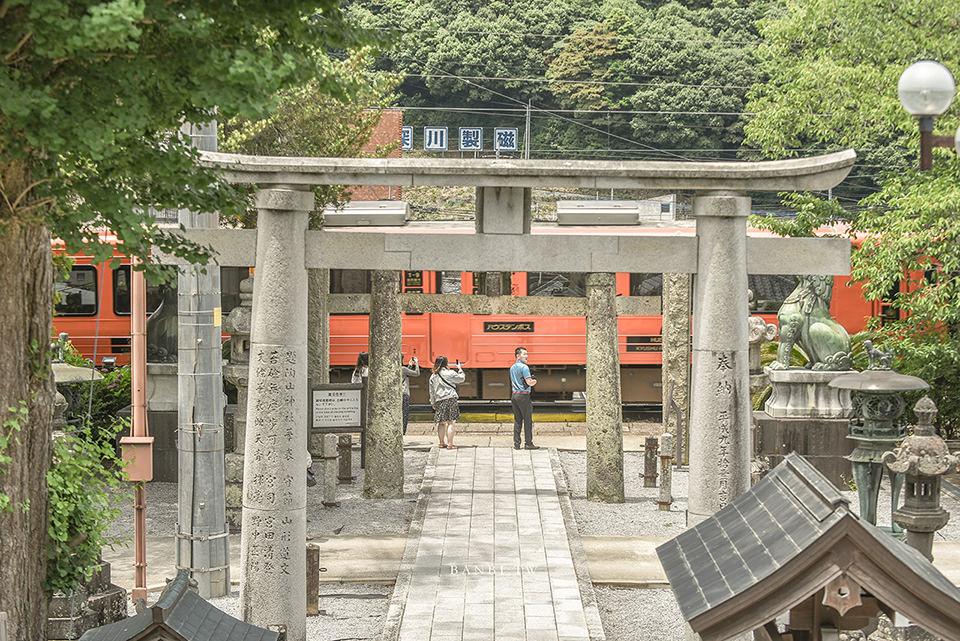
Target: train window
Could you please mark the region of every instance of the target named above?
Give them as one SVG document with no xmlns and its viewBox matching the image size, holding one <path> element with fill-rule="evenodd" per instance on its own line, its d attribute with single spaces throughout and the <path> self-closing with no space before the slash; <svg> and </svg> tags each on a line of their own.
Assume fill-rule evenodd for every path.
<svg viewBox="0 0 960 641">
<path fill-rule="evenodd" d="M 60 295 L 60 301 L 55 307 L 55 314 L 59 316 L 96 316 L 98 302 L 97 277 L 97 270 L 91 266 L 73 266 L 66 280 L 56 280 L 55 289 Z"/>
<path fill-rule="evenodd" d="M 582 297 L 586 295 L 585 279 L 587 275 L 579 273 L 544 272 L 527 272 L 527 290 L 528 296 Z"/>
<path fill-rule="evenodd" d="M 371 281 L 369 271 L 365 270 L 339 269 L 330 269 L 330 293 L 336 294 L 343 293 L 371 293 Z"/>
<path fill-rule="evenodd" d="M 751 312 L 760 313 L 777 313 L 785 300 L 796 286 L 796 277 L 792 275 L 748 275 L 748 285 L 751 295 L 749 299 L 749 308 Z"/>
<path fill-rule="evenodd" d="M 439 284 L 438 292 L 442 294 L 461 294 L 461 272 L 457 271 L 441 271 L 437 273 Z"/>
<path fill-rule="evenodd" d="M 896 298 L 900 293 L 901 287 L 901 281 L 896 281 L 885 296 L 881 299 L 880 308 L 880 320 L 882 325 L 899 320 L 899 310 L 894 305 Z"/>
<path fill-rule="evenodd" d="M 662 274 L 658 273 L 630 273 L 630 296 L 662 296 Z"/>
<path fill-rule="evenodd" d="M 507 295 L 510 293 L 510 281 L 512 272 L 473 272 L 473 294 L 484 295 L 494 295 L 492 296 Z M 497 276 L 499 276 L 499 286 L 497 282 Z"/>
<path fill-rule="evenodd" d="M 115 315 L 124 316 L 130 315 L 130 265 L 122 265 L 113 270 L 113 306 Z M 160 306 L 163 296 L 161 287 L 147 283 L 147 292 L 146 309 L 149 316 Z"/>
</svg>

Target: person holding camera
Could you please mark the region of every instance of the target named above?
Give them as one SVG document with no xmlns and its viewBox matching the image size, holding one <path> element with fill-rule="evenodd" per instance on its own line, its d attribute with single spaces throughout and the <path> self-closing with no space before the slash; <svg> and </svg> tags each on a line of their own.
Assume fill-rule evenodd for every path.
<svg viewBox="0 0 960 641">
<path fill-rule="evenodd" d="M 525 449 L 539 449 L 533 442 L 532 401 L 531 396 L 532 388 L 538 383 L 533 376 L 527 363 L 528 353 L 525 347 L 516 347 L 515 354 L 517 361 L 510 367 L 510 376 L 512 392 L 511 397 L 511 403 L 514 414 L 514 449 L 521 449 L 521 427 L 523 428 L 524 444 Z"/>
<path fill-rule="evenodd" d="M 401 357 L 402 389 L 402 433 L 406 435 L 410 410 L 410 390 L 409 377 L 416 377 L 420 375 L 420 371 L 417 356 L 412 356 L 408 366 L 403 366 Z"/>
<path fill-rule="evenodd" d="M 435 412 L 435 421 L 438 427 L 439 447 L 449 449 L 457 449 L 453 442 L 456 421 L 459 417 L 458 397 L 457 386 L 466 380 L 459 360 L 457 360 L 456 371 L 448 367 L 448 359 L 444 356 L 436 356 L 432 370 L 432 374 L 429 381 L 429 396 L 431 404 Z"/>
</svg>

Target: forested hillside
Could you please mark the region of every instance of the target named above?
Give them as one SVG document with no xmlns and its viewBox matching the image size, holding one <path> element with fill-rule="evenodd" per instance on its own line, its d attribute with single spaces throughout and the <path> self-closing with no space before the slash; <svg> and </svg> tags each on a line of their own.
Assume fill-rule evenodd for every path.
<svg viewBox="0 0 960 641">
<path fill-rule="evenodd" d="M 703 0 L 699 2 L 645 2 L 577 0 L 351 0 L 345 3 L 347 14 L 365 26 L 396 37 L 396 47 L 377 58 L 375 68 L 405 73 L 395 105 L 405 107 L 405 125 L 447 125 L 454 140 L 457 126 L 503 126 L 523 128 L 527 103 L 532 105 L 532 157 L 628 159 L 661 158 L 713 159 L 738 157 L 742 141 L 746 95 L 751 86 L 762 79 L 754 59 L 758 43 L 757 21 L 772 3 L 768 0 Z"/>
</svg>

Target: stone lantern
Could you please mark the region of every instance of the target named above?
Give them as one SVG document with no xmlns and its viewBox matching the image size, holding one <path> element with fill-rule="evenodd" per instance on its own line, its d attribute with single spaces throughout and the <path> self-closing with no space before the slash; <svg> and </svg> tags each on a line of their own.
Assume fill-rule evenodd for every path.
<svg viewBox="0 0 960 641">
<path fill-rule="evenodd" d="M 859 416 L 850 422 L 848 438 L 856 442 L 856 446 L 852 453 L 846 457 L 851 462 L 860 504 L 860 517 L 875 525 L 880 484 L 884 469 L 883 458 L 886 453 L 894 449 L 895 444 L 903 440 L 906 435 L 905 425 L 899 420 L 905 409 L 905 402 L 901 392 L 928 389 L 929 385 L 920 378 L 897 373 L 890 368 L 891 356 L 873 348 L 868 340 L 864 345 L 870 357 L 870 367 L 862 372 L 841 375 L 831 380 L 829 387 L 860 392 L 856 403 Z M 904 476 L 888 469 L 891 487 L 892 503 L 891 513 L 896 508 Z M 894 532 L 900 531 L 894 520 L 891 527 Z"/>
<path fill-rule="evenodd" d="M 907 531 L 907 543 L 925 555 L 929 560 L 933 561 L 932 546 L 934 533 L 948 522 L 950 514 L 940 506 L 941 475 L 956 467 L 960 461 L 960 457 L 950 454 L 946 443 L 936 432 L 933 422 L 937 412 L 936 404 L 926 395 L 913 407 L 918 421 L 913 433 L 904 440 L 899 447 L 883 456 L 883 461 L 892 472 L 906 475 L 904 505 L 893 513 L 893 520 Z"/>
<path fill-rule="evenodd" d="M 234 451 L 225 453 L 225 485 L 226 515 L 231 525 L 236 528 L 240 527 L 242 504 L 243 459 L 245 443 L 251 323 L 253 280 L 252 275 L 239 283 L 240 304 L 234 308 L 224 320 L 223 329 L 231 335 L 229 364 L 223 366 L 223 376 L 237 387 L 237 406 L 233 421 Z"/>
</svg>

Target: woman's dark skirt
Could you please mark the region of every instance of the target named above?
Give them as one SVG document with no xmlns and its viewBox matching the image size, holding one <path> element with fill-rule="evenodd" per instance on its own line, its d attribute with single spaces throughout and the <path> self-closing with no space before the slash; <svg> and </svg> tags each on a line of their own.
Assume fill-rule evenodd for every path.
<svg viewBox="0 0 960 641">
<path fill-rule="evenodd" d="M 435 419 L 436 423 L 456 421 L 460 415 L 457 398 L 448 398 L 436 402 Z"/>
</svg>

